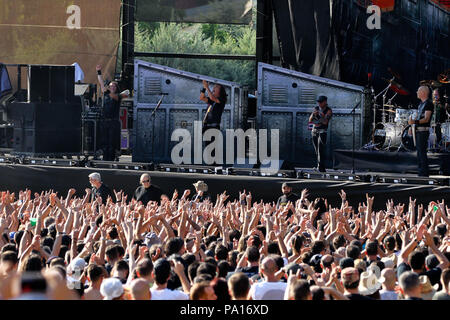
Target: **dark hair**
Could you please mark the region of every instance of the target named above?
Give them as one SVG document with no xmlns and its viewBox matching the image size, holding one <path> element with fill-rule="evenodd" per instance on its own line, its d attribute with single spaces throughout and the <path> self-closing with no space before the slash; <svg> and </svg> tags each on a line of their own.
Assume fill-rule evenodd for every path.
<svg viewBox="0 0 450 320">
<path fill-rule="evenodd" d="M 232 230 L 229 234 L 229 238 L 231 243 L 232 243 L 234 239 L 238 240 L 238 242 L 241 236 L 241 234 L 239 230 Z"/>
<path fill-rule="evenodd" d="M 358 259 L 360 255 L 361 252 L 359 247 L 354 245 L 351 245 L 346 248 L 346 255 L 348 258 L 352 258 L 354 260 Z"/>
<path fill-rule="evenodd" d="M 261 247 L 262 243 L 261 239 L 257 235 L 253 235 L 249 237 L 251 238 L 249 239 L 253 239 L 249 242 L 251 243 L 253 247 L 255 247 L 259 249 Z"/>
<path fill-rule="evenodd" d="M 31 254 L 26 260 L 24 263 L 24 271 L 29 272 L 40 272 L 43 268 L 44 267 L 40 256 L 36 254 Z"/>
<path fill-rule="evenodd" d="M 220 84 L 216 83 L 218 84 L 214 84 L 220 86 L 220 93 L 219 97 L 220 103 L 225 104 L 226 104 L 227 100 L 227 94 L 224 86 Z"/>
<path fill-rule="evenodd" d="M 218 277 L 226 278 L 226 277 L 228 273 L 231 269 L 230 264 L 226 261 L 223 260 L 218 263 Z"/>
<path fill-rule="evenodd" d="M 226 280 L 222 278 L 219 278 L 221 277 L 213 279 L 210 283 L 210 284 L 213 288 L 216 296 L 217 296 L 217 300 L 223 301 L 227 301 L 231 300 L 231 297 L 228 290 L 228 285 Z"/>
<path fill-rule="evenodd" d="M 66 266 L 65 263 L 64 259 L 60 257 L 55 257 L 57 258 L 53 258 L 50 262 L 50 267 L 60 266 L 64 268 L 64 270 Z"/>
<path fill-rule="evenodd" d="M 339 261 L 339 265 L 341 269 L 342 270 L 348 267 L 354 267 L 354 259 L 347 257 L 348 258 L 343 258 Z"/>
<path fill-rule="evenodd" d="M 341 235 L 339 235 L 333 239 L 332 243 L 335 250 L 336 250 L 341 247 L 345 246 L 346 242 L 346 240 L 344 236 L 340 234 Z"/>
<path fill-rule="evenodd" d="M 24 233 L 24 230 L 21 230 L 17 232 L 14 235 L 14 241 L 16 245 L 19 245 L 22 237 Z"/>
<path fill-rule="evenodd" d="M 149 276 L 153 270 L 153 264 L 151 260 L 152 259 L 145 258 L 139 262 L 136 268 L 136 269 L 140 276 Z"/>
<path fill-rule="evenodd" d="M 208 274 L 212 276 L 214 278 L 216 275 L 216 266 L 208 262 L 201 262 L 197 270 L 197 276 L 201 275 L 202 274 Z"/>
<path fill-rule="evenodd" d="M 249 246 L 246 251 L 247 259 L 249 262 L 259 262 L 260 257 L 260 253 L 258 248 L 253 246 Z"/>
<path fill-rule="evenodd" d="M 390 235 L 386 237 L 383 242 L 386 249 L 390 251 L 393 251 L 395 248 L 396 242 L 394 237 Z"/>
<path fill-rule="evenodd" d="M 415 250 L 410 254 L 408 258 L 408 262 L 412 269 L 415 270 L 423 269 L 423 268 L 425 264 L 425 256 L 422 251 Z"/>
<path fill-rule="evenodd" d="M 367 243 L 366 248 L 366 252 L 368 256 L 378 255 L 378 243 L 375 241 L 371 241 Z"/>
<path fill-rule="evenodd" d="M 334 261 L 334 257 L 332 256 L 330 256 L 330 259 L 326 259 L 322 258 L 321 261 L 322 264 L 324 268 L 331 268 L 332 264 Z"/>
<path fill-rule="evenodd" d="M 52 237 L 48 236 L 46 237 L 41 241 L 41 245 L 43 246 L 47 246 L 51 249 L 53 248 L 54 240 Z"/>
<path fill-rule="evenodd" d="M 172 238 L 166 242 L 164 249 L 166 256 L 169 256 L 173 254 L 178 254 L 179 252 L 182 248 L 184 244 L 184 240 L 179 237 L 175 237 L 173 238 Z"/>
<path fill-rule="evenodd" d="M 17 253 L 17 250 L 16 245 L 15 245 L 11 243 L 8 243 L 6 244 L 2 247 L 1 252 L 2 253 L 9 251 L 13 251 Z"/>
<path fill-rule="evenodd" d="M 324 241 L 320 240 L 316 240 L 318 241 L 314 241 L 312 245 L 311 252 L 313 255 L 318 254 L 320 254 L 324 249 L 325 251 L 325 245 Z"/>
<path fill-rule="evenodd" d="M 182 258 L 184 261 L 186 266 L 188 266 L 197 260 L 196 259 L 196 258 L 194 254 L 188 253 L 184 253 L 186 254 L 183 254 Z"/>
<path fill-rule="evenodd" d="M 325 299 L 325 294 L 322 288 L 321 288 L 317 286 L 313 286 L 310 290 L 312 295 L 312 300 L 319 300 L 321 301 Z"/>
<path fill-rule="evenodd" d="M 72 242 L 72 240 L 70 236 L 68 235 L 63 235 L 61 239 L 61 245 L 66 245 L 68 248 Z"/>
<path fill-rule="evenodd" d="M 298 235 L 291 238 L 291 247 L 295 254 L 296 253 L 300 253 L 302 246 L 303 248 L 303 242 L 304 244 L 305 238 L 302 236 L 298 236 Z"/>
<path fill-rule="evenodd" d="M 91 282 L 95 282 L 101 279 L 101 278 L 104 274 L 104 272 L 102 268 L 101 267 L 94 264 L 90 264 L 87 268 L 87 274 Z"/>
<path fill-rule="evenodd" d="M 228 250 L 224 245 L 220 244 L 218 244 L 215 249 L 215 255 L 218 261 L 219 260 L 226 260 L 228 255 Z"/>
<path fill-rule="evenodd" d="M 155 282 L 160 285 L 165 284 L 168 280 L 170 275 L 171 269 L 171 268 L 170 264 L 168 260 L 164 258 L 160 258 L 155 262 L 154 266 L 154 270 Z"/>
<path fill-rule="evenodd" d="M 109 230 L 108 234 L 110 238 L 114 240 L 114 239 L 118 239 L 119 235 L 118 234 L 117 228 L 116 227 L 112 227 L 111 230 Z"/>
<path fill-rule="evenodd" d="M 281 252 L 278 243 L 274 241 L 270 241 L 267 246 L 267 248 L 268 254 L 272 254 L 281 255 Z"/>
<path fill-rule="evenodd" d="M 212 281 L 214 277 L 213 277 L 209 274 L 208 274 L 204 273 L 206 274 L 201 274 L 196 276 L 194 279 L 193 283 L 195 284 L 196 283 L 200 283 L 206 281 Z"/>
<path fill-rule="evenodd" d="M 18 263 L 18 256 L 16 252 L 14 251 L 4 251 L 6 252 L 2 252 L 1 257 L 1 261 L 2 263 L 6 262 L 10 262 L 14 265 Z"/>
<path fill-rule="evenodd" d="M 310 287 L 309 282 L 303 279 L 301 279 L 296 281 L 295 282 L 292 286 L 291 284 L 290 292 L 290 296 L 295 300 L 307 300 L 307 299 L 311 292 L 310 291 Z"/>
<path fill-rule="evenodd" d="M 359 283 L 360 280 L 358 278 L 358 280 L 352 283 L 349 283 L 344 281 L 343 284 L 345 289 L 356 289 L 358 287 Z"/>
<path fill-rule="evenodd" d="M 228 280 L 228 282 L 229 288 L 232 293 L 233 297 L 238 298 L 245 298 L 247 295 L 250 289 L 250 283 L 249 279 L 247 275 L 241 272 L 237 272 L 239 273 L 234 273 Z"/>
<path fill-rule="evenodd" d="M 118 245 L 114 244 L 115 245 L 111 245 L 106 248 L 105 253 L 108 259 L 113 261 L 118 259 L 119 258 L 119 254 Z"/>
<path fill-rule="evenodd" d="M 231 270 L 235 270 L 235 269 L 237 265 L 237 258 L 239 254 L 239 251 L 235 250 L 228 252 L 228 256 L 227 261 L 229 262 Z"/>
<path fill-rule="evenodd" d="M 195 261 L 189 265 L 188 270 L 188 276 L 191 283 L 193 283 L 195 278 L 197 274 L 197 270 L 200 264 L 198 261 Z"/>
<path fill-rule="evenodd" d="M 205 262 L 209 263 L 215 266 L 216 267 L 217 267 L 218 263 L 213 257 L 207 257 L 204 259 L 204 263 Z"/>
<path fill-rule="evenodd" d="M 280 255 L 276 255 L 272 254 L 273 255 L 269 255 L 269 257 L 273 258 L 276 264 L 278 270 L 279 270 L 284 267 L 284 260 Z"/>
<path fill-rule="evenodd" d="M 350 243 L 350 245 L 357 246 L 359 249 L 361 253 L 362 250 L 362 245 L 360 241 L 358 240 L 352 240 Z"/>
</svg>

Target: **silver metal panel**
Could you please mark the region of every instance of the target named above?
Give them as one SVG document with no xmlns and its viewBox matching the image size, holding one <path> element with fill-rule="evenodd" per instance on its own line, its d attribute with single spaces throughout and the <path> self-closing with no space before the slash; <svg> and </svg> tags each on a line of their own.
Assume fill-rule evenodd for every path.
<svg viewBox="0 0 450 320">
<path fill-rule="evenodd" d="M 134 137 L 133 161 L 152 161 L 151 150 L 152 126 L 148 113 L 157 105 L 162 93 L 165 93 L 155 125 L 155 161 L 162 162 L 170 162 L 170 156 L 172 148 L 176 143 L 170 141 L 173 130 L 184 127 L 192 131 L 194 121 L 202 121 L 208 105 L 199 100 L 200 90 L 203 86 L 201 81 L 206 80 L 211 84 L 221 84 L 226 90 L 228 97 L 222 117 L 221 130 L 237 128 L 242 122 L 243 115 L 241 111 L 247 103 L 247 97 L 244 96 L 245 92 L 241 86 L 236 83 L 171 68 L 135 59 L 135 70 L 134 87 L 136 91 L 135 97 L 133 118 L 135 123 L 132 136 Z M 145 127 L 144 123 L 148 123 L 148 127 Z"/>
<path fill-rule="evenodd" d="M 364 123 L 370 115 L 366 103 L 364 88 L 359 86 L 286 69 L 262 63 L 258 63 L 257 123 L 257 127 L 261 129 L 279 128 L 280 132 L 280 158 L 304 165 L 315 165 L 315 154 L 311 138 L 311 132 L 308 128 L 308 119 L 316 104 L 317 96 L 324 95 L 328 97 L 328 105 L 333 109 L 333 115 L 328 132 L 327 149 L 327 166 L 332 167 L 332 154 L 334 149 L 351 149 L 353 127 L 351 111 L 356 104 L 360 102 L 355 114 L 355 148 L 360 148 L 363 142 L 362 138 Z"/>
</svg>

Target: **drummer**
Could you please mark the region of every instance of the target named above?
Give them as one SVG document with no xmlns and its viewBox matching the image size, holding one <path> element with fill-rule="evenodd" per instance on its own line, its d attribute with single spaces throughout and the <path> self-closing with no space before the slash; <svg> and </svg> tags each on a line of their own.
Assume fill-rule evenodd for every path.
<svg viewBox="0 0 450 320">
<path fill-rule="evenodd" d="M 433 104 L 430 98 L 430 88 L 426 86 L 420 86 L 417 92 L 417 96 L 421 101 L 418 107 L 417 115 L 415 119 L 412 118 L 407 122 L 411 125 L 416 125 L 416 142 L 417 154 L 419 170 L 419 176 L 428 177 L 429 175 L 429 171 L 427 153 L 427 149 L 429 136 L 430 132 L 429 132 L 432 114 L 433 114 L 434 108 Z"/>
<path fill-rule="evenodd" d="M 447 119 L 446 108 L 442 93 L 439 87 L 433 90 L 433 99 L 435 115 L 434 119 L 435 125 L 437 144 L 441 144 L 442 137 L 441 124 L 446 122 Z"/>
</svg>

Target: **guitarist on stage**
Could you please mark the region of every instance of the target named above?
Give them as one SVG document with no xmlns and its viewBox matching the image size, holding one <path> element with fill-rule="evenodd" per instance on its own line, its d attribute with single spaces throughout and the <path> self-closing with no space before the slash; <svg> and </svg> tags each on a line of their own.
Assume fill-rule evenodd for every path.
<svg viewBox="0 0 450 320">
<path fill-rule="evenodd" d="M 427 155 L 428 141 L 430 132 L 430 124 L 432 116 L 434 109 L 433 103 L 430 98 L 430 91 L 429 87 L 425 86 L 420 86 L 417 92 L 417 96 L 421 101 L 418 107 L 417 118 L 415 119 L 411 119 L 407 122 L 411 125 L 415 125 L 416 143 L 417 154 L 419 170 L 419 176 L 428 177 L 429 175 L 429 171 Z"/>
<path fill-rule="evenodd" d="M 329 122 L 332 116 L 332 109 L 327 105 L 327 96 L 319 96 L 318 101 L 317 99 L 318 104 L 315 108 L 308 121 L 313 124 L 312 135 L 312 139 L 316 154 L 317 158 L 317 170 L 321 172 L 325 172 L 325 165 L 324 161 L 325 151 L 325 147 L 327 139 L 327 131 Z"/>
</svg>

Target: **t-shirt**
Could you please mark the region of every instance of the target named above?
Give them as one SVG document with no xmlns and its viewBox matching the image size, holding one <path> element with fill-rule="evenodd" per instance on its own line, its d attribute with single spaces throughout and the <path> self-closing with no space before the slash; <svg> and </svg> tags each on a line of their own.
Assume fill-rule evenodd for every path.
<svg viewBox="0 0 450 320">
<path fill-rule="evenodd" d="M 418 120 L 426 118 L 425 117 L 425 112 L 428 111 L 434 112 L 434 106 L 431 100 L 429 99 L 425 101 L 420 103 L 418 109 L 418 114 L 416 119 Z M 430 126 L 431 118 L 430 116 L 430 120 L 428 123 L 422 124 L 417 125 L 417 127 L 428 127 Z"/>
<path fill-rule="evenodd" d="M 220 126 L 222 114 L 225 106 L 225 104 L 223 103 L 216 103 L 213 101 L 208 97 L 208 105 L 211 105 L 212 107 L 211 111 L 208 114 L 206 119 L 206 123 L 209 124 L 219 124 Z"/>
<path fill-rule="evenodd" d="M 250 267 L 236 268 L 235 272 L 241 272 L 245 274 L 250 278 L 255 275 L 259 273 L 259 267 L 257 266 L 254 266 Z"/>
<path fill-rule="evenodd" d="M 137 201 L 141 201 L 144 206 L 146 206 L 149 201 L 157 201 L 159 205 L 160 204 L 160 200 L 162 193 L 162 192 L 159 187 L 152 185 L 149 186 L 151 187 L 147 188 L 140 186 L 135 190 L 134 197 Z"/>
<path fill-rule="evenodd" d="M 346 297 L 350 300 L 375 300 L 371 298 L 360 294 L 345 294 Z"/>
<path fill-rule="evenodd" d="M 98 195 L 99 196 L 102 198 L 102 203 L 105 204 L 106 204 L 109 195 L 112 199 L 114 203 L 116 200 L 115 196 L 108 186 L 102 183 L 102 185 L 98 189 L 94 187 L 92 188 L 91 201 L 95 201 Z"/>
<path fill-rule="evenodd" d="M 398 300 L 398 294 L 394 291 L 388 291 L 383 289 L 379 291 L 380 295 L 380 300 Z"/>
<path fill-rule="evenodd" d="M 294 193 L 291 193 L 287 195 L 284 194 L 278 198 L 277 204 L 277 208 L 279 208 L 281 206 L 285 206 L 290 201 L 295 207 L 295 203 L 299 198 L 299 196 Z"/>
<path fill-rule="evenodd" d="M 171 290 L 166 288 L 161 290 L 157 290 L 156 288 L 152 288 L 150 289 L 151 293 L 151 300 L 189 300 L 189 296 L 185 293 L 181 291 L 177 290 Z"/>
<path fill-rule="evenodd" d="M 266 281 L 253 284 L 250 290 L 250 294 L 253 300 L 283 300 L 287 284 L 286 282 L 269 282 Z"/>
<path fill-rule="evenodd" d="M 438 291 L 440 292 L 435 293 L 432 299 L 433 300 L 450 300 L 450 294 L 449 296 L 446 292 L 442 291 Z"/>
</svg>

